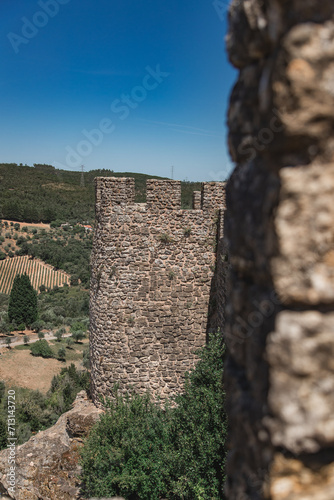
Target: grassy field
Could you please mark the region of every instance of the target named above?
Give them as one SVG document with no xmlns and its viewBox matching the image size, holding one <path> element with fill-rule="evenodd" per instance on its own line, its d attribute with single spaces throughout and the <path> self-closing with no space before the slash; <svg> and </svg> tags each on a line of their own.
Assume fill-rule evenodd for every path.
<svg viewBox="0 0 334 500">
<path fill-rule="evenodd" d="M 31 355 L 29 346 L 17 346 L 11 349 L 3 348 L 1 350 L 0 380 L 2 380 L 10 387 L 16 386 L 40 391 L 45 394 L 50 387 L 52 379 L 54 376 L 60 373 L 61 368 L 68 366 L 73 362 L 78 369 L 83 369 L 82 364 L 84 348 L 88 346 L 88 338 L 81 343 L 77 344 L 73 344 L 71 348 L 66 348 L 66 361 L 64 362 L 53 359 L 46 359 L 39 357 L 35 357 Z M 58 342 L 50 340 L 50 345 L 56 353 L 60 346 L 66 346 L 65 340 Z"/>
<path fill-rule="evenodd" d="M 30 278 L 32 284 L 35 290 L 38 291 L 40 286 L 44 285 L 48 288 L 52 288 L 56 286 L 60 287 L 64 285 L 65 283 L 69 285 L 70 281 L 70 276 L 63 271 L 55 271 L 52 267 L 37 259 L 31 259 L 27 256 L 23 256 L 21 257 L 14 257 L 10 259 L 6 259 L 0 262 L 0 293 L 9 294 L 16 274 L 21 274 L 26 273 Z"/>
</svg>

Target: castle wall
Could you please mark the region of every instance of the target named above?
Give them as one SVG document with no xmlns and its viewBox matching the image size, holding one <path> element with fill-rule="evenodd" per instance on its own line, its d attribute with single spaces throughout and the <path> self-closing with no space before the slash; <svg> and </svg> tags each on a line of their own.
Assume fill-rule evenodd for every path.
<svg viewBox="0 0 334 500">
<path fill-rule="evenodd" d="M 225 225 L 231 267 L 225 331 L 228 353 L 225 363 L 225 387 L 228 398 L 229 433 L 226 496 L 230 500 L 322 500 L 334 498 L 334 227 L 333 195 L 334 191 L 333 136 L 334 94 L 334 5 L 332 0 L 294 0 L 287 2 L 280 0 L 233 0 L 230 9 L 230 27 L 227 44 L 231 61 L 241 71 L 231 96 L 229 115 L 229 140 L 231 155 L 237 165 L 227 185 L 227 218 Z"/>
<path fill-rule="evenodd" d="M 91 296 L 90 305 L 90 334 L 93 399 L 98 402 L 98 393 L 110 397 L 114 382 L 119 382 L 121 391 L 126 392 L 132 385 L 139 393 L 149 389 L 155 398 L 175 395 L 182 387 L 185 373 L 194 367 L 196 360 L 195 351 L 206 343 L 211 284 L 216 270 L 216 246 L 222 211 L 225 204 L 225 187 L 223 183 L 203 183 L 200 208 L 197 201 L 195 210 L 181 210 L 181 183 L 177 181 L 165 181 L 151 180 L 147 181 L 147 204 L 134 204 L 134 179 L 121 178 L 96 178 L 96 225 L 92 258 Z"/>
</svg>

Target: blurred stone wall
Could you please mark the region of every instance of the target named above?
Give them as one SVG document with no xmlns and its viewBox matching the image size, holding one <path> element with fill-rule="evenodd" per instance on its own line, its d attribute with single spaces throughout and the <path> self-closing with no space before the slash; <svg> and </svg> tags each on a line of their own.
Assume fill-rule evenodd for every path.
<svg viewBox="0 0 334 500">
<path fill-rule="evenodd" d="M 96 224 L 93 249 L 90 306 L 90 334 L 93 400 L 98 403 L 100 395 L 111 396 L 114 383 L 120 383 L 120 392 L 125 393 L 133 386 L 138 393 L 149 390 L 155 399 L 174 395 L 182 389 L 185 372 L 193 368 L 197 359 L 196 350 L 205 345 L 207 332 L 210 328 L 212 315 L 215 326 L 220 320 L 214 306 L 217 302 L 216 267 L 217 246 L 225 203 L 225 183 L 203 183 L 201 195 L 194 195 L 194 210 L 181 210 L 181 183 L 177 181 L 148 180 L 147 185 L 147 203 L 134 203 L 134 180 L 126 178 L 96 178 Z"/>
<path fill-rule="evenodd" d="M 230 153 L 236 165 L 227 186 L 227 218 L 225 228 L 231 269 L 229 277 L 230 292 L 226 313 L 225 335 L 228 346 L 225 379 L 230 430 L 226 493 L 229 500 L 263 499 L 282 500 L 325 500 L 334 498 L 334 194 L 334 0 L 233 0 L 230 9 L 227 45 L 231 62 L 241 71 L 231 96 L 228 119 Z"/>
</svg>

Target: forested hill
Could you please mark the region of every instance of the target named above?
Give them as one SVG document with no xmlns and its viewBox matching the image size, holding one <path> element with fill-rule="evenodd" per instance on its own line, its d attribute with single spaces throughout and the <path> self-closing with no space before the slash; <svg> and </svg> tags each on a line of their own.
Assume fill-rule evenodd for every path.
<svg viewBox="0 0 334 500">
<path fill-rule="evenodd" d="M 150 178 L 163 179 L 160 177 L 127 172 L 114 172 L 110 170 L 94 170 L 84 173 L 84 185 L 82 185 L 82 176 L 80 171 L 73 171 L 59 170 L 49 165 L 42 165 L 26 166 L 14 164 L 0 164 L 0 218 L 25 222 L 50 222 L 55 221 L 75 223 L 80 222 L 92 222 L 94 218 L 94 205 L 95 201 L 94 186 L 94 178 L 98 176 L 133 177 L 136 184 L 136 202 L 145 202 L 146 179 Z M 192 191 L 200 189 L 200 183 L 182 182 L 182 204 L 184 208 L 191 208 Z"/>
</svg>

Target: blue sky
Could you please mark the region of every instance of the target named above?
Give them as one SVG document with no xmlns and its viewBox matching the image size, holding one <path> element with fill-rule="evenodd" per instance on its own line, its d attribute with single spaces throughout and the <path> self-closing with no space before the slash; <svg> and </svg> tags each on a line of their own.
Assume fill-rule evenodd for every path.
<svg viewBox="0 0 334 500">
<path fill-rule="evenodd" d="M 227 1 L 193 0 L 40 0 L 1 0 L 0 56 L 1 60 L 0 87 L 0 133 L 2 140 L 0 162 L 11 162 L 27 164 L 44 163 L 71 170 L 79 170 L 82 163 L 86 170 L 108 168 L 117 171 L 131 171 L 170 177 L 174 165 L 174 178 L 193 180 L 223 180 L 231 171 L 232 165 L 227 152 L 226 115 L 229 95 L 237 74 L 227 61 L 224 46 L 224 36 L 226 32 Z"/>
</svg>

